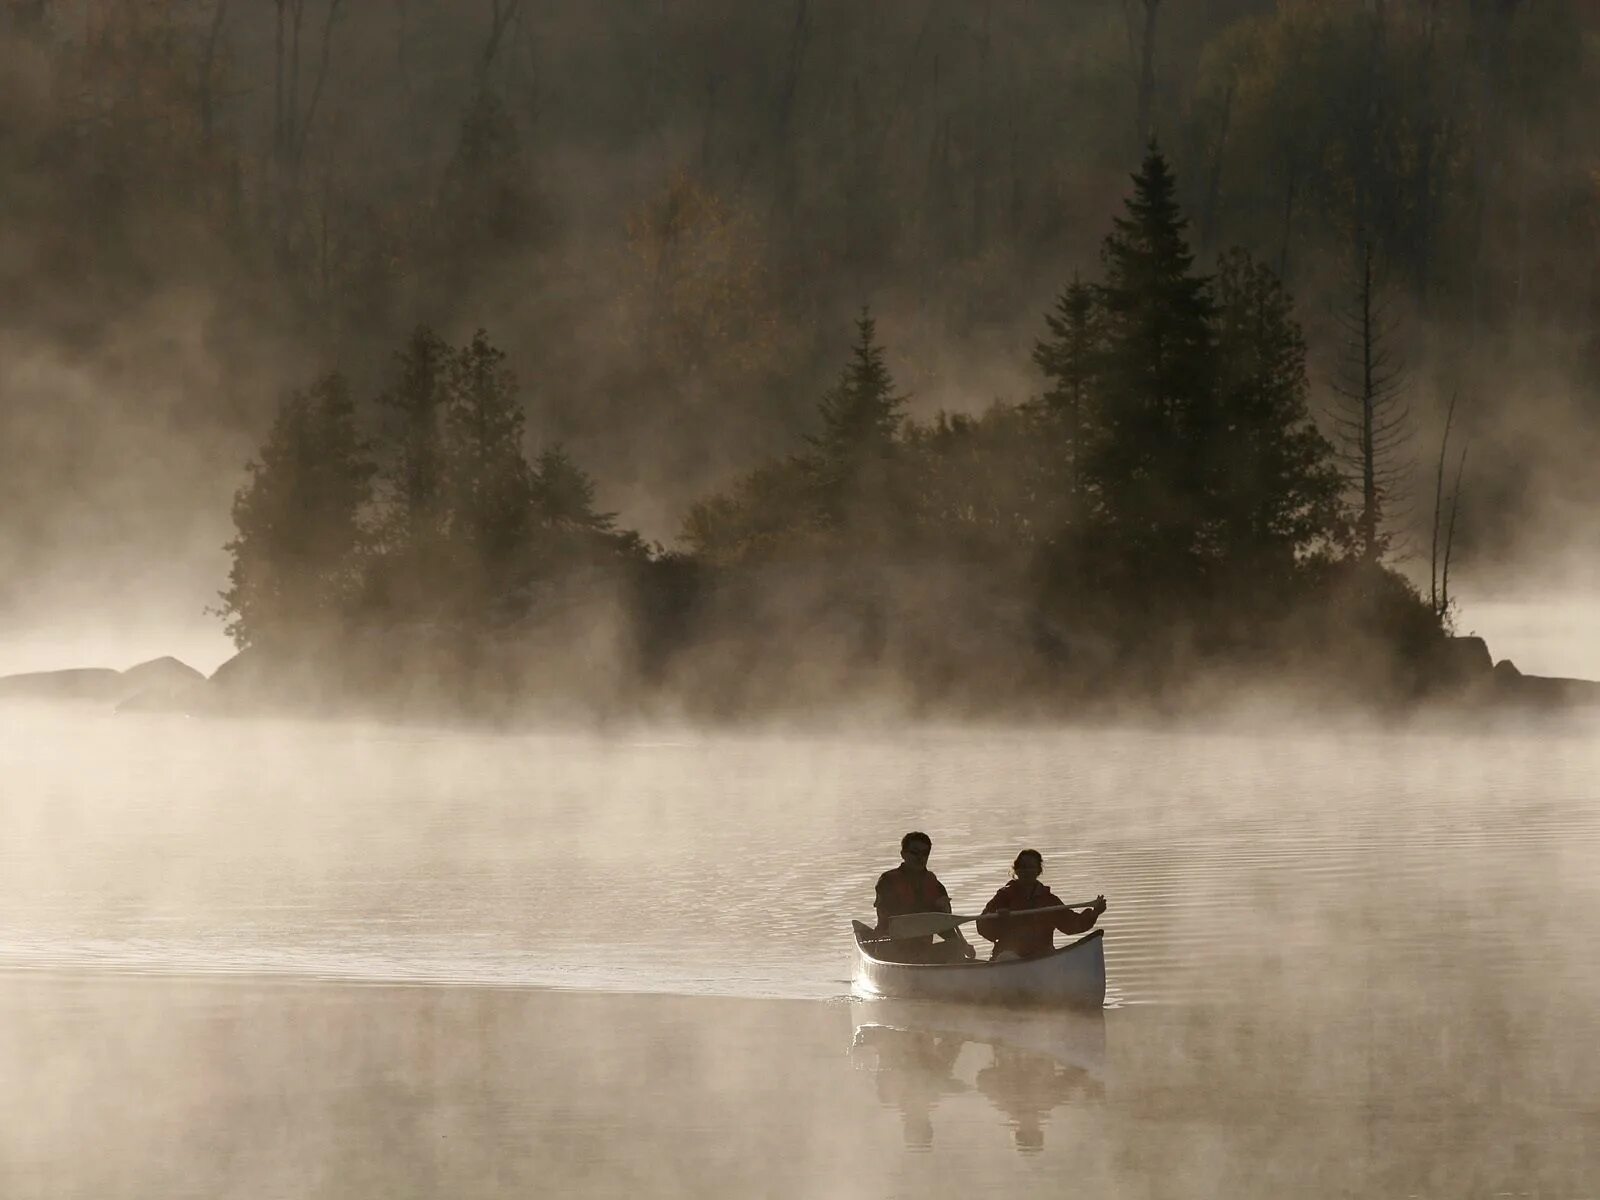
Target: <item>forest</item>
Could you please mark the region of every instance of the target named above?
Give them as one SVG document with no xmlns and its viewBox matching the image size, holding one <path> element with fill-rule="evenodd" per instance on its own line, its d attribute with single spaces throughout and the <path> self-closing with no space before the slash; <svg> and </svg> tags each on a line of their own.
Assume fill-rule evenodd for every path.
<svg viewBox="0 0 1600 1200">
<path fill-rule="evenodd" d="M 1600 18 L 1578 2 L 1096 0 L 866 6 L 813 0 L 768 5 L 299 0 L 5 0 L 0 45 L 0 290 L 0 475 L 0 554 L 14 582 L 79 539 L 163 548 L 167 529 L 228 538 L 233 572 L 217 605 L 240 645 L 338 646 L 363 689 L 377 672 L 517 695 L 542 678 L 613 702 L 645 682 L 728 709 L 833 693 L 864 675 L 937 702 L 1141 690 L 1218 669 L 1341 673 L 1357 688 L 1414 691 L 1453 612 L 1449 564 L 1522 564 L 1532 545 L 1592 541 L 1593 470 L 1600 263 L 1600 148 L 1593 124 Z"/>
</svg>

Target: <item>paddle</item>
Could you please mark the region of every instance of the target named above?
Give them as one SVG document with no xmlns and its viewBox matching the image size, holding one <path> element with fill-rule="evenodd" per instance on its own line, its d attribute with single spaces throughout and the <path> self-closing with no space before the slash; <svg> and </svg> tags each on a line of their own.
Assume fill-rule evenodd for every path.
<svg viewBox="0 0 1600 1200">
<path fill-rule="evenodd" d="M 984 915 L 998 917 L 1001 913 L 964 915 L 936 912 L 900 914 L 889 918 L 886 924 L 875 931 L 879 936 L 870 940 L 885 941 L 934 935 L 950 931 L 964 924 L 978 920 Z M 1092 907 L 1094 900 L 1084 902 L 1064 903 L 1030 909 L 1007 911 L 1007 917 L 1020 917 L 1059 912 L 1062 908 L 1073 909 Z"/>
</svg>

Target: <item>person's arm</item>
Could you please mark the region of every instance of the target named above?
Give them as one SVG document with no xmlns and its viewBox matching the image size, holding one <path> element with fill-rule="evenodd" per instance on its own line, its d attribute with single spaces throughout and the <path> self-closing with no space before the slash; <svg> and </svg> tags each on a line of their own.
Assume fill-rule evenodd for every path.
<svg viewBox="0 0 1600 1200">
<path fill-rule="evenodd" d="M 1004 892 L 1003 888 L 988 902 L 983 911 L 983 916 L 976 922 L 976 931 L 978 935 L 992 942 L 997 942 L 1008 915 L 1001 903 Z"/>
<path fill-rule="evenodd" d="M 876 915 L 876 922 L 875 929 L 882 930 L 888 917 L 895 914 L 884 912 L 888 905 L 884 877 L 880 876 L 875 885 L 874 907 Z"/>
<path fill-rule="evenodd" d="M 970 959 L 976 957 L 976 950 L 966 939 L 964 933 L 960 927 L 956 927 L 941 934 L 943 940 L 956 943 L 962 946 L 966 957 Z M 948 893 L 941 882 L 935 878 L 935 884 L 938 890 L 938 897 L 936 901 L 937 911 L 952 913 L 953 911 Z"/>
<path fill-rule="evenodd" d="M 1099 895 L 1092 905 L 1080 912 L 1063 907 L 1061 914 L 1055 918 L 1055 928 L 1068 935 L 1085 933 L 1094 926 L 1098 917 L 1106 908 L 1104 897 Z"/>
</svg>

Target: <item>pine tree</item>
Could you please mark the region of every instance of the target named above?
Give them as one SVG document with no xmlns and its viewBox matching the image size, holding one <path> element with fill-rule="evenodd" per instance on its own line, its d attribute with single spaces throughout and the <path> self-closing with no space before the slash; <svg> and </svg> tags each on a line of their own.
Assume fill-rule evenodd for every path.
<svg viewBox="0 0 1600 1200">
<path fill-rule="evenodd" d="M 532 500 L 536 514 L 544 522 L 567 528 L 606 534 L 614 532 L 616 514 L 597 511 L 594 506 L 596 490 L 594 480 L 574 462 L 562 446 L 556 445 L 541 453 L 534 466 L 532 476 Z"/>
<path fill-rule="evenodd" d="M 246 465 L 251 479 L 237 492 L 232 509 L 237 536 L 224 547 L 233 557 L 228 589 L 220 595 L 227 632 L 240 647 L 302 643 L 334 630 L 345 617 L 360 579 L 365 538 L 361 515 L 369 502 L 374 469 L 356 429 L 349 387 L 343 376 L 333 372 L 305 391 L 294 391 L 281 406 L 258 460 Z"/>
<path fill-rule="evenodd" d="M 446 422 L 449 438 L 449 531 L 452 539 L 480 572 L 480 583 L 492 593 L 501 592 L 512 582 L 504 576 L 519 551 L 526 546 L 531 524 L 532 477 L 523 448 L 525 417 L 518 398 L 516 381 L 505 365 L 505 354 L 490 344 L 484 331 L 477 332 L 469 345 L 456 352 L 450 366 L 450 396 Z"/>
<path fill-rule="evenodd" d="M 381 477 L 389 500 L 388 540 L 399 548 L 414 549 L 436 536 L 442 526 L 445 495 L 445 439 L 444 416 L 449 399 L 451 349 L 430 328 L 418 325 L 396 358 L 399 373 L 394 385 L 377 399 L 385 413 Z"/>
<path fill-rule="evenodd" d="M 1135 190 L 1104 245 L 1105 280 L 1097 289 L 1104 330 L 1104 351 L 1100 358 L 1099 431 L 1084 464 L 1084 480 L 1097 494 L 1097 520 L 1137 575 L 1170 574 L 1201 552 L 1202 534 L 1217 486 L 1217 444 L 1223 432 L 1214 398 L 1216 356 L 1211 324 L 1214 313 L 1205 278 L 1195 273 L 1185 231 L 1187 224 L 1176 203 L 1174 177 L 1153 145 L 1133 183 Z"/>
<path fill-rule="evenodd" d="M 837 384 L 824 395 L 818 406 L 822 427 L 820 434 L 808 438 L 820 512 L 824 523 L 837 526 L 845 520 L 851 501 L 881 485 L 904 418 L 905 397 L 897 393 L 875 335 L 875 322 L 865 306 L 856 322 L 857 338 L 849 365 L 843 371 Z"/>
<path fill-rule="evenodd" d="M 1053 311 L 1044 316 L 1050 336 L 1037 342 L 1032 356 L 1051 384 L 1042 398 L 1044 411 L 1051 416 L 1063 440 L 1065 455 L 1064 472 L 1067 494 L 1075 509 L 1081 500 L 1083 486 L 1082 465 L 1093 422 L 1092 402 L 1100 345 L 1099 316 L 1095 289 L 1075 276 L 1058 298 Z"/>
<path fill-rule="evenodd" d="M 1248 572 L 1261 592 L 1283 584 L 1299 553 L 1337 535 L 1340 479 L 1332 458 L 1334 449 L 1310 420 L 1304 338 L 1293 316 L 1291 300 L 1275 274 L 1240 249 L 1222 256 L 1215 279 L 1219 399 L 1227 430 L 1214 547 L 1239 575 Z"/>
</svg>

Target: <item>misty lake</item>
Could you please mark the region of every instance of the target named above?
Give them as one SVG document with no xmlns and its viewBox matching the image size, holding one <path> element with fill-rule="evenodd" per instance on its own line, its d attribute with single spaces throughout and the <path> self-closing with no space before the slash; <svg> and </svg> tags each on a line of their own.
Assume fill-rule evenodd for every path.
<svg viewBox="0 0 1600 1200">
<path fill-rule="evenodd" d="M 10 709 L 0 717 L 0 1194 L 8 1196 L 1001 1195 L 1176 1196 L 1600 1195 L 1600 723 L 1588 719 L 1309 730 L 1241 720 L 1197 728 L 878 728 L 792 735 L 663 729 L 531 735 Z M 1109 1000 L 1102 1015 L 1040 1018 L 849 999 L 850 917 L 870 917 L 872 883 L 913 826 L 933 835 L 933 867 L 963 910 L 982 906 L 1025 844 L 1044 852 L 1046 881 L 1067 898 L 1104 893 Z"/>
</svg>

